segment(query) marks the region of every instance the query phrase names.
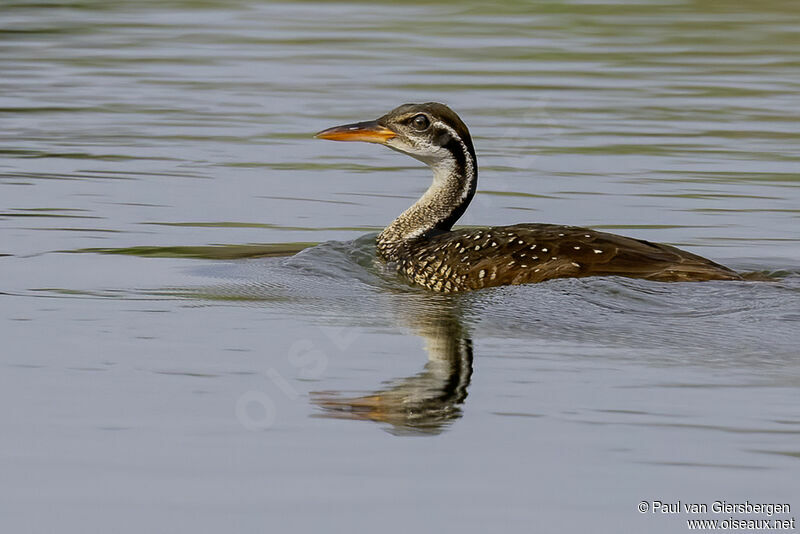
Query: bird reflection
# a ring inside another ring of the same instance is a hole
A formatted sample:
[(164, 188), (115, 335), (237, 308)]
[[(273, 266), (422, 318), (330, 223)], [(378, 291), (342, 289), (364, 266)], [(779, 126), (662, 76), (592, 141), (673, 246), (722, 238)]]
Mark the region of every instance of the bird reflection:
[(346, 397), (337, 392), (322, 392), (312, 393), (312, 402), (324, 410), (320, 416), (339, 419), (367, 420), (389, 424), (388, 431), (393, 434), (439, 434), (462, 415), (460, 406), (467, 397), (467, 388), (471, 380), (473, 358), (472, 343), (460, 321), (456, 308), (451, 301), (444, 306), (416, 313), (410, 323), (416, 332), (424, 338), (428, 360), (422, 371), (413, 376), (391, 381), (386, 387), (365, 396)]

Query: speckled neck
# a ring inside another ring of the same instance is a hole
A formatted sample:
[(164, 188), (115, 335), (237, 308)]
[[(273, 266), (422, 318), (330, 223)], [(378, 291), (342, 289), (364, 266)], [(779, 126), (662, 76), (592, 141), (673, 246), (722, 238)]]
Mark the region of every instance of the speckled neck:
[(410, 241), (449, 231), (455, 223), (463, 214), (474, 196), (477, 184), (477, 162), (471, 143), (467, 144), (455, 137), (446, 146), (450, 155), (442, 160), (429, 164), (433, 171), (433, 182), (420, 199), (398, 217), (377, 236), (378, 251), (387, 259), (396, 260), (403, 246)]

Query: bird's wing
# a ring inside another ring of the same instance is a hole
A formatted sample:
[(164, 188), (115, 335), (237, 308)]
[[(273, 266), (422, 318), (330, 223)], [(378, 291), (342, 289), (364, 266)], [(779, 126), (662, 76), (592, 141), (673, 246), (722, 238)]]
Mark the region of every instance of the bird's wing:
[[(530, 283), (554, 278), (605, 275), (615, 275), (663, 281), (679, 281), (741, 278), (735, 272), (704, 258), (673, 247), (584, 228), (543, 224), (520, 224), (511, 226), (457, 230), (429, 238), (415, 247), (413, 254), (418, 260), (414, 269), (406, 273), (418, 283), (434, 289), (445, 290), (471, 289), (500, 285)], [(453, 289), (448, 289), (447, 281), (452, 283)]]

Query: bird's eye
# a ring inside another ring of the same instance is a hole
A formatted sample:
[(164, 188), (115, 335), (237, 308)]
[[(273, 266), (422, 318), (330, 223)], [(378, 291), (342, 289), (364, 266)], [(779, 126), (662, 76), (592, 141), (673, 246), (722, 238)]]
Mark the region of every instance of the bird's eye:
[(430, 124), (430, 122), (427, 116), (423, 114), (419, 114), (412, 119), (412, 123), (415, 129), (422, 131), (428, 128)]

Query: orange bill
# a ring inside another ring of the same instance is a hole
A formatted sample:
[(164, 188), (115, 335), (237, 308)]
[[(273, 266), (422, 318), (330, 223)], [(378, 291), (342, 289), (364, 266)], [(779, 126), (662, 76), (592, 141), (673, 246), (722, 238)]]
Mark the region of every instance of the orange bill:
[(327, 129), (320, 132), (315, 135), (316, 138), (338, 141), (359, 141), (383, 144), (390, 139), (397, 135), (394, 131), (381, 125), (376, 120), (357, 123), (339, 126)]

